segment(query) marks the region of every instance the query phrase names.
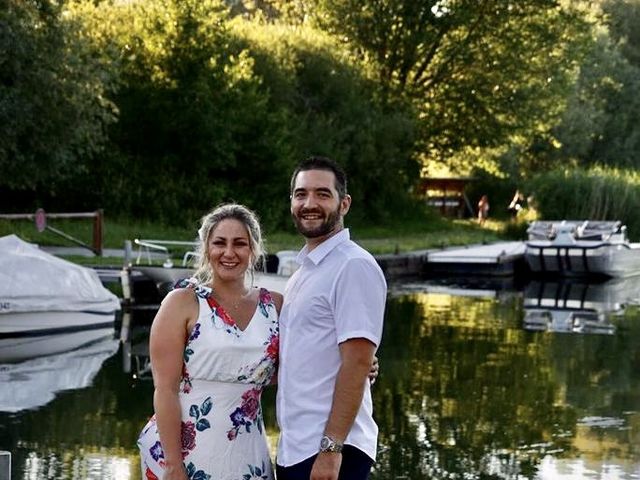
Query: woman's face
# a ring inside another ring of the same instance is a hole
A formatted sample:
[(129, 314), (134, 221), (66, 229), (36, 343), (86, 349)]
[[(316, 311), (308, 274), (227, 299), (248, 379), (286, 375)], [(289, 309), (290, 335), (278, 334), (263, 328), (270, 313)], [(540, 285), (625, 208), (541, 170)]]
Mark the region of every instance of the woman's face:
[(207, 247), (209, 263), (213, 271), (214, 279), (231, 280), (243, 277), (248, 268), (252, 258), (251, 244), (247, 229), (243, 223), (235, 219), (224, 219), (214, 228), (209, 237)]

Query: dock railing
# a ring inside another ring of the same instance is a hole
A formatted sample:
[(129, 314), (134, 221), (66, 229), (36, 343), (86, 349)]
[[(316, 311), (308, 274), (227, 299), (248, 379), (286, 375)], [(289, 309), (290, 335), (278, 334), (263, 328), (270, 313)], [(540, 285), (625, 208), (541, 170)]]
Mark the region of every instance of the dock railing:
[[(38, 232), (49, 231), (93, 252), (96, 256), (101, 256), (103, 251), (104, 213), (101, 208), (93, 212), (51, 213), (46, 213), (42, 208), (38, 208), (35, 213), (25, 214), (0, 214), (0, 220), (33, 220)], [(92, 245), (89, 245), (82, 241), (58, 229), (48, 225), (48, 219), (93, 219), (92, 236)]]
[(196, 248), (198, 242), (192, 241), (174, 241), (166, 240), (144, 239), (134, 239), (134, 243), (138, 246), (138, 249), (135, 263), (139, 265), (144, 255), (148, 264), (152, 264), (152, 252), (156, 252), (164, 256), (164, 266), (170, 268), (173, 264), (171, 259), (170, 250), (171, 247), (185, 247), (189, 249), (184, 254), (182, 260), (182, 266), (187, 266), (190, 260), (197, 257)]

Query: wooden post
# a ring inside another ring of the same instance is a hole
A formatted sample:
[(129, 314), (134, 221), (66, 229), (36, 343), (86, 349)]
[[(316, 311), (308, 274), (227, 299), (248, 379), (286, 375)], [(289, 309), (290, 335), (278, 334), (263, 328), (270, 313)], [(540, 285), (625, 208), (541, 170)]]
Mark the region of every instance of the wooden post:
[(103, 250), (103, 226), (104, 216), (103, 209), (99, 209), (94, 212), (95, 214), (93, 224), (93, 249), (94, 253), (98, 256), (102, 256)]

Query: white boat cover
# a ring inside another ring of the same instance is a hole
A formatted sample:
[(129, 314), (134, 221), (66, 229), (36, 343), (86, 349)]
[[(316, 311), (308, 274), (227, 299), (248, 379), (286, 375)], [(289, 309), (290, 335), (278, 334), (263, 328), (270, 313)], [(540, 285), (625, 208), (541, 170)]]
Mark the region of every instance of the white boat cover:
[(117, 297), (103, 286), (97, 274), (94, 270), (69, 262), (47, 253), (14, 235), (0, 237), (0, 313), (51, 311), (85, 311), (111, 313), (120, 309), (120, 303)]

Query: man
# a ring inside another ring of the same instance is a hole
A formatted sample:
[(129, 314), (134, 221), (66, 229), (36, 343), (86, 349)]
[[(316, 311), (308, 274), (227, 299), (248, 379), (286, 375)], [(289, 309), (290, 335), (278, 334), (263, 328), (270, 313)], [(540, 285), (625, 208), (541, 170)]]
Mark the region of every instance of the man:
[(381, 340), (386, 293), (386, 283), (382, 272), (372, 256), (352, 241), (343, 222), (351, 203), (344, 171), (332, 160), (322, 157), (310, 157), (297, 167), (291, 179), (291, 213), (297, 229), (305, 237), (305, 246), (296, 257), (300, 267), (291, 277), (285, 290), (285, 298), (280, 317), (280, 364), (278, 378), (277, 413), (281, 433), (277, 457), (277, 480), (365, 480), (375, 459), (378, 429), (372, 417), (372, 402), (368, 375), (374, 354)]

